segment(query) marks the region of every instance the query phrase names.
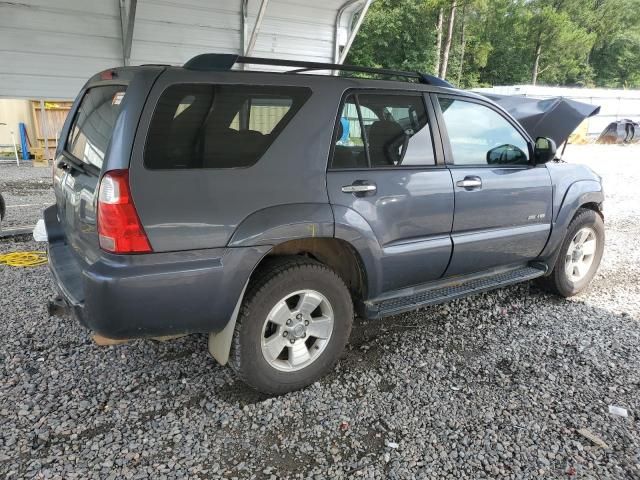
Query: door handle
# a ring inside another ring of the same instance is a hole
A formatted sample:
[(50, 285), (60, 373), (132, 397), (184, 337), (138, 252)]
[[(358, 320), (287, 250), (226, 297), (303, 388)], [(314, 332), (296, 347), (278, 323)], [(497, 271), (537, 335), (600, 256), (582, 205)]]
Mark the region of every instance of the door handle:
[(344, 193), (352, 193), (356, 194), (361, 193), (375, 193), (377, 190), (377, 185), (373, 184), (353, 183), (355, 184), (343, 186), (341, 190)]
[(478, 189), (482, 188), (482, 181), (479, 177), (473, 176), (468, 176), (461, 180), (457, 181), (456, 184), (458, 186), (469, 190)]

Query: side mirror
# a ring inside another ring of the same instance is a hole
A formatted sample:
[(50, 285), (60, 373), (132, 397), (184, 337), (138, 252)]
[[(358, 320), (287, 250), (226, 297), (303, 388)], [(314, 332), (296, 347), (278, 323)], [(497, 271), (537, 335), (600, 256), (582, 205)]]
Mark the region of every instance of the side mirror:
[(536, 164), (543, 164), (548, 162), (554, 159), (556, 154), (557, 149), (555, 141), (553, 139), (545, 137), (538, 137), (535, 142), (534, 155), (534, 159)]
[(504, 144), (493, 148), (487, 152), (486, 159), (488, 165), (509, 165), (528, 164), (528, 156), (516, 146), (509, 144)]

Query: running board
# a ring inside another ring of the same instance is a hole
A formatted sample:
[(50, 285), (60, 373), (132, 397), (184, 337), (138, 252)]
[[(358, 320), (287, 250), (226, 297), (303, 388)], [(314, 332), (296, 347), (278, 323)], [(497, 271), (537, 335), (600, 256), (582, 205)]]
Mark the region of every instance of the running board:
[(438, 282), (429, 287), (422, 289), (411, 288), (403, 290), (399, 296), (398, 292), (393, 296), (365, 302), (366, 318), (379, 318), (401, 313), (425, 306), (441, 303), (474, 294), (533, 279), (544, 275), (546, 271), (542, 268), (531, 266), (525, 266), (514, 269), (497, 271), (487, 274), (459, 277)]
[(17, 236), (21, 235), (30, 234), (34, 231), (35, 225), (30, 225), (32, 226), (27, 226), (11, 228), (4, 229), (0, 228), (0, 238), (5, 238)]

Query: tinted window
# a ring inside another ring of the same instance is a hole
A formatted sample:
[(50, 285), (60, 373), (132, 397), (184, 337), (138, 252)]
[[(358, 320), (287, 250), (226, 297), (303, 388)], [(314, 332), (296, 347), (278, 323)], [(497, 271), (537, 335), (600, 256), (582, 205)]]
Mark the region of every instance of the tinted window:
[(342, 110), (332, 165), (333, 168), (350, 168), (383, 167), (428, 165), (435, 165), (435, 159), (431, 133), (422, 97), (417, 95), (412, 96), (375, 94), (358, 94), (356, 103), (356, 96), (348, 97)]
[(303, 104), (310, 92), (307, 88), (287, 87), (268, 87), (193, 85), (173, 85), (162, 94), (152, 118), (145, 151), (145, 167), (152, 169), (227, 168), (247, 167), (257, 162)]
[(104, 86), (89, 89), (82, 99), (70, 130), (69, 136), (67, 140), (66, 150), (81, 161), (101, 168), (107, 148), (110, 142), (116, 120), (120, 111), (126, 88), (125, 86)]
[[(332, 166), (334, 168), (368, 168), (367, 158), (364, 149), (364, 144), (363, 131), (359, 119), (358, 109), (353, 96), (349, 96), (344, 104), (338, 126), (338, 131)], [(363, 115), (369, 114), (373, 115), (373, 112), (368, 112), (365, 108), (361, 109)]]
[(447, 98), (438, 98), (447, 130), (452, 151), (454, 165), (518, 165), (527, 164), (529, 160), (529, 153), (527, 141), (504, 117), (488, 107), (475, 103)]
[[(247, 100), (239, 111), (248, 111), (249, 129), (257, 131), (269, 135), (291, 108), (293, 102), (291, 98), (284, 98), (280, 99), (255, 97)], [(239, 112), (232, 122), (231, 127), (236, 130), (241, 130), (240, 117)]]

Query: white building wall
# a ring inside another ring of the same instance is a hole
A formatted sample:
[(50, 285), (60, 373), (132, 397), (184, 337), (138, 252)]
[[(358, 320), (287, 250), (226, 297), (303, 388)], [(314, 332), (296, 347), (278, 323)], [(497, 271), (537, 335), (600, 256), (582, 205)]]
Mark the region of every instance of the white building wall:
[(13, 141), (10, 132), (13, 131), (15, 140), (19, 145), (20, 139), (18, 124), (24, 122), (30, 139), (35, 139), (35, 132), (32, 126), (32, 118), (33, 118), (30, 101), (26, 100), (0, 99), (0, 123), (4, 123), (7, 125), (0, 125), (0, 147), (3, 146), (11, 145)]

